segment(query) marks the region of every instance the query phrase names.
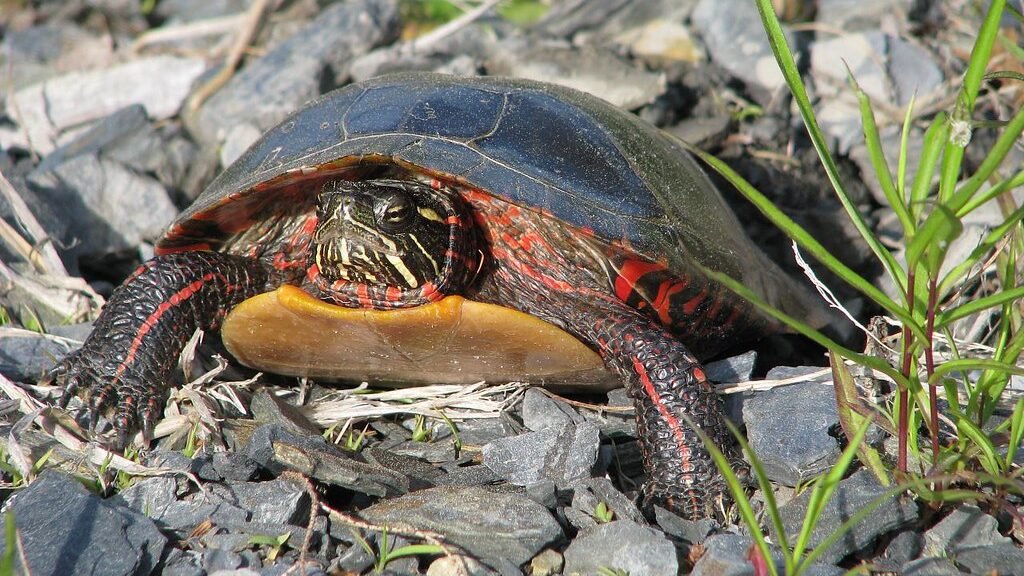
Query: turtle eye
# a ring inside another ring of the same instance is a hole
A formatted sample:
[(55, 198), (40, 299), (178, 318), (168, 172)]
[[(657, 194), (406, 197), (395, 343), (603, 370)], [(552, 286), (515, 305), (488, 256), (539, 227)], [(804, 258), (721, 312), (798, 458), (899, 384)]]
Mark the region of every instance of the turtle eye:
[(415, 206), (412, 200), (407, 194), (397, 191), (392, 191), (379, 198), (375, 205), (375, 217), (377, 225), (386, 231), (397, 232), (408, 226), (413, 220), (415, 213)]

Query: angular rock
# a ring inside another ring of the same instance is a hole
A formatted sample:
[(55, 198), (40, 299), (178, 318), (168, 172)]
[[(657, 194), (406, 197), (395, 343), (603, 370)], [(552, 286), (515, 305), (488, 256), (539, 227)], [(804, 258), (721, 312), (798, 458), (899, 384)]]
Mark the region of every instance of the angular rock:
[(924, 549), (924, 536), (918, 532), (908, 530), (899, 534), (890, 541), (883, 554), (884, 558), (891, 561), (896, 564), (905, 564), (920, 557)]
[(306, 417), (296, 406), (277, 396), (264, 387), (254, 394), (250, 403), (250, 410), (254, 418), (261, 424), (276, 424), (292, 435), (300, 436), (319, 435), (320, 429)]
[(963, 573), (948, 559), (944, 558), (932, 557), (934, 558), (923, 558), (906, 563), (901, 567), (900, 574), (903, 576), (959, 576)]
[[(79, 482), (64, 474), (48, 469), (9, 503), (23, 547), (28, 565), (18, 568), (20, 573), (73, 575), (100, 574), (115, 576), (151, 573), (160, 559), (167, 541), (150, 518), (135, 511), (109, 503), (90, 493)], [(0, 541), (0, 552), (4, 551), (6, 544)]]
[(975, 547), (985, 547), (1012, 542), (998, 532), (998, 521), (975, 506), (961, 505), (924, 534), (925, 542), (924, 556), (943, 556), (949, 554), (957, 554), (960, 550)]
[(619, 520), (623, 519), (645, 524), (644, 517), (632, 500), (616, 489), (607, 477), (585, 478), (573, 488), (572, 508), (589, 515), (593, 515), (598, 504), (602, 503), (614, 514), (613, 519)]
[(973, 574), (991, 573), (1008, 574), (1017, 572), (1024, 563), (1024, 551), (1015, 545), (1011, 539), (1004, 536), (998, 531), (998, 521), (975, 506), (961, 505), (924, 534), (924, 557), (950, 557), (958, 568)]
[(589, 477), (596, 462), (599, 442), (599, 431), (596, 425), (585, 421), (579, 425), (569, 423), (491, 442), (483, 447), (483, 462), (490, 469), (513, 484), (524, 486), (545, 479), (553, 480), (557, 486), (566, 487), (581, 479)]
[[(861, 89), (874, 101), (906, 105), (915, 93), (919, 101), (925, 99), (942, 85), (944, 77), (940, 68), (931, 54), (922, 48), (903, 39), (876, 30), (862, 33), (848, 34), (816, 42), (811, 47), (811, 70), (822, 99), (817, 111), (822, 129), (838, 140), (838, 150), (844, 154), (855, 144), (863, 141), (859, 106), (847, 82), (847, 64)], [(889, 121), (898, 125), (902, 118)], [(884, 116), (880, 125), (886, 125)]]
[(703, 543), (717, 528), (717, 524), (713, 519), (691, 520), (685, 519), (656, 505), (654, 509), (656, 522), (665, 533), (689, 543)]
[(353, 0), (332, 4), (290, 38), (262, 57), (248, 64), (200, 108), (193, 127), (203, 142), (220, 143), (232, 127), (249, 124), (261, 132), (280, 122), (284, 117), (318, 95), (323, 87), (346, 77), (348, 61), (376, 45), (393, 39), (397, 33), (397, 4), (391, 0)]
[(48, 172), (68, 159), (82, 155), (97, 155), (107, 147), (145, 128), (148, 124), (149, 120), (146, 115), (145, 108), (140, 104), (132, 104), (101, 119), (72, 140), (49, 153), (37, 167), (36, 172)]
[(15, 381), (24, 382), (36, 382), (54, 366), (54, 362), (79, 346), (64, 338), (55, 337), (24, 329), (0, 326), (0, 340), (4, 341), (0, 349), (0, 373)]
[(603, 569), (617, 569), (634, 576), (661, 576), (678, 573), (678, 562), (674, 545), (662, 533), (629, 520), (617, 520), (596, 526), (581, 532), (570, 544), (564, 553), (566, 574), (598, 574)]
[(246, 522), (249, 518), (249, 512), (238, 506), (218, 492), (224, 491), (215, 489), (198, 496), (194, 494), (182, 500), (177, 499), (177, 482), (172, 478), (151, 478), (119, 493), (112, 500), (140, 513), (144, 513), (164, 530), (172, 532), (177, 538), (186, 539), (196, 526), (207, 520), (211, 520), (216, 524)]
[(666, 19), (658, 19), (647, 22), (644, 26), (630, 30), (616, 36), (615, 41), (626, 45), (633, 56), (662, 66), (682, 62), (695, 64), (704, 60), (707, 56), (693, 38), (688, 28), (679, 22)]
[(491, 576), (499, 574), (492, 570), (485, 565), (470, 556), (443, 556), (433, 561), (427, 569), (426, 576)]
[[(710, 536), (704, 543), (704, 551), (694, 566), (691, 576), (743, 576), (756, 574), (750, 559), (750, 554), (755, 545), (752, 539), (743, 535), (723, 533)], [(801, 573), (811, 576), (838, 576), (846, 573), (840, 568), (816, 562)], [(776, 546), (771, 546), (772, 559), (779, 574), (785, 573), (785, 565), (781, 551)]]
[(501, 438), (505, 438), (513, 435), (512, 427), (505, 418), (475, 418), (459, 423), (459, 437), (465, 446), (481, 446)]
[(576, 44), (601, 44), (618, 41), (619, 37), (656, 21), (681, 22), (687, 20), (697, 0), (564, 0), (553, 4), (545, 16), (533, 26), (533, 30), (554, 37), (573, 38)]
[(164, 560), (162, 576), (205, 576), (206, 572), (202, 568), (202, 554), (196, 551), (191, 550), (185, 551), (175, 548), (170, 551)]
[(304, 525), (308, 518), (309, 508), (309, 497), (304, 487), (288, 480), (274, 479), (263, 482), (239, 482), (228, 484), (227, 487), (233, 495), (237, 505), (251, 513), (250, 521), (255, 523)]
[(743, 403), (743, 420), (747, 427), (747, 435), (751, 448), (761, 460), (769, 479), (792, 487), (826, 470), (837, 460), (841, 452), (837, 441), (829, 432), (839, 425), (833, 387), (815, 383), (800, 383), (758, 393)]
[(377, 524), (402, 524), (443, 534), (447, 540), (489, 563), (503, 558), (515, 564), (523, 564), (543, 548), (562, 537), (562, 530), (547, 509), (521, 494), (490, 491), (480, 487), (457, 488), (451, 487), (435, 487), (381, 502), (361, 511), (360, 515), (368, 521)]
[(530, 388), (525, 392), (522, 402), (522, 412), (523, 424), (528, 430), (537, 431), (550, 427), (557, 427), (567, 423), (578, 424), (584, 421), (583, 417), (573, 408), (563, 401), (552, 397), (537, 388)]
[(530, 563), (530, 572), (531, 576), (551, 576), (562, 573), (564, 565), (564, 558), (562, 554), (552, 549), (548, 549), (543, 551), (532, 559)]
[(141, 104), (150, 119), (165, 119), (177, 114), (194, 81), (207, 68), (204, 59), (156, 56), (136, 59), (120, 65), (101, 70), (72, 73), (21, 89), (8, 97), (7, 108), (16, 107), (19, 111), (20, 130), (0, 131), (0, 148), (20, 147), (27, 149), (31, 145), (38, 152), (45, 155), (59, 145), (63, 134), (73, 129), (102, 118), (133, 104)]
[(736, 356), (705, 364), (704, 371), (708, 379), (714, 382), (724, 383), (745, 382), (750, 380), (757, 358), (757, 352), (752, 350)]
[(953, 557), (955, 565), (963, 571), (973, 574), (1014, 574), (1019, 573), (1024, 565), (1024, 550), (1011, 542), (1002, 542), (986, 546), (960, 547)]
[(259, 465), (275, 472), (290, 469), (324, 482), (373, 496), (382, 496), (400, 494), (409, 490), (410, 481), (407, 476), (382, 467), (356, 460), (354, 454), (348, 453), (328, 443), (321, 436), (298, 436), (291, 434), (275, 424), (261, 426), (254, 431), (242, 452)]
[(741, 0), (700, 0), (693, 11), (692, 24), (703, 38), (708, 53), (714, 62), (745, 83), (752, 97), (760, 104), (767, 105), (775, 93), (785, 86), (784, 78), (777, 65), (761, 23), (755, 4)]
[(135, 250), (142, 241), (157, 239), (176, 216), (178, 211), (162, 185), (150, 177), (138, 174), (113, 161), (90, 155), (74, 156), (46, 172), (33, 172), (28, 180), (35, 194), (50, 207), (59, 211), (50, 218), (41, 219), (47, 230), (65, 246), (64, 259), (82, 255), (99, 256), (120, 250)]
[(516, 37), (494, 53), (488, 60), (486, 66), (490, 74), (525, 78), (563, 85), (592, 94), (625, 109), (635, 109), (652, 102), (665, 91), (666, 80), (663, 73), (646, 72), (622, 60), (609, 50), (594, 47), (574, 48), (565, 48), (531, 44)]
[(811, 50), (811, 69), (816, 78), (829, 81), (836, 87), (845, 86), (847, 80), (844, 62), (848, 65), (861, 89), (873, 100), (906, 104), (914, 94), (920, 99), (939, 87), (944, 77), (930, 53), (897, 37), (887, 35), (879, 30), (864, 33), (843, 35), (814, 43)]
[(248, 481), (252, 479), (258, 470), (258, 465), (245, 455), (237, 452), (215, 452), (212, 457), (211, 464), (215, 472), (221, 479), (237, 481)]
[[(861, 521), (856, 524), (821, 555), (821, 561), (828, 563), (835, 563), (852, 553), (863, 549), (874, 543), (878, 536), (907, 525), (918, 518), (917, 506), (912, 502), (907, 502), (895, 497), (890, 497), (877, 506)], [(825, 505), (808, 544), (811, 549), (821, 543), (844, 523), (887, 491), (868, 470), (860, 470), (841, 482)], [(800, 531), (812, 491), (808, 490), (779, 508), (784, 528), (791, 537)]]
[(912, 8), (914, 3), (908, 0), (819, 0), (815, 17), (817, 23), (826, 24), (848, 33), (863, 30), (873, 30), (878, 28), (881, 21), (885, 18), (896, 15), (900, 18), (905, 18)]
[(99, 34), (93, 34), (69, 21), (55, 20), (22, 29), (16, 26), (7, 26), (0, 49), (0, 59), (6, 70), (5, 87), (29, 86), (66, 72), (109, 65), (114, 55), (109, 39)]

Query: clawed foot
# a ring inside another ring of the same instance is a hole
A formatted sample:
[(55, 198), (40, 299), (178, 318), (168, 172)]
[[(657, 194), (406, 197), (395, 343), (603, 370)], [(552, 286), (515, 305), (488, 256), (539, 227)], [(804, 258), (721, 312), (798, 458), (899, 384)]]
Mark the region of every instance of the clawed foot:
[(115, 449), (122, 450), (128, 443), (133, 433), (140, 430), (147, 441), (152, 438), (154, 427), (165, 403), (164, 395), (161, 391), (164, 387), (146, 383), (141, 377), (125, 369), (118, 376), (117, 363), (112, 367), (99, 356), (84, 347), (65, 357), (41, 380), (39, 384), (63, 386), (64, 390), (58, 403), (60, 407), (66, 408), (72, 397), (77, 395), (83, 399), (87, 408), (89, 431), (95, 432), (101, 414), (106, 416), (111, 422), (116, 434), (113, 444)]

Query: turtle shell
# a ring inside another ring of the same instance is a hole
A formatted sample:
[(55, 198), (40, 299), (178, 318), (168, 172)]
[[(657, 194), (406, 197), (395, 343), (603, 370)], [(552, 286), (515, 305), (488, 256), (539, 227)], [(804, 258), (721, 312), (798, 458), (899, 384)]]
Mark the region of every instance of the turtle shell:
[(401, 73), (349, 85), (313, 101), (270, 130), (209, 186), (158, 242), (157, 253), (220, 248), (230, 238), (265, 216), (294, 203), (294, 194), (306, 193), (299, 183), (347, 172), (354, 178), (367, 166), (390, 164), (486, 192), (504, 200), (580, 228), (651, 261), (666, 262), (669, 270), (686, 276), (695, 272), (693, 261), (736, 278), (784, 311), (805, 318), (811, 306), (803, 291), (755, 247), (706, 175), (675, 139), (629, 113), (591, 95), (563, 87), (520, 79), (489, 77), (468, 78), (429, 73)]

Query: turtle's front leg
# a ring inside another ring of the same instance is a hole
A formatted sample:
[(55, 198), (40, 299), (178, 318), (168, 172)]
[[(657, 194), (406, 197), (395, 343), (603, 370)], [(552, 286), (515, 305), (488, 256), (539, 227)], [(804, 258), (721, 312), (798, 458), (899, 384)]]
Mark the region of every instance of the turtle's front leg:
[(197, 328), (216, 328), (228, 311), (243, 300), (266, 289), (268, 274), (257, 260), (213, 252), (187, 252), (160, 256), (144, 264), (112, 294), (82, 347), (59, 362), (43, 381), (66, 386), (60, 403), (64, 406), (73, 394), (81, 394), (88, 405), (92, 426), (100, 413), (107, 412), (118, 434), (118, 447), (123, 447), (130, 433), (140, 428), (148, 438), (166, 400), (168, 381), (181, 351)]
[(699, 363), (686, 347), (664, 329), (630, 309), (615, 309), (595, 316), (592, 333), (587, 336), (597, 343), (606, 363), (624, 377), (628, 393), (634, 399), (638, 429), (648, 479), (643, 488), (644, 507), (660, 504), (686, 517), (695, 519), (718, 516), (720, 501), (729, 500), (725, 484), (702, 441), (683, 416), (698, 426), (736, 463), (741, 463), (733, 439), (726, 426), (722, 403), (707, 380)]

